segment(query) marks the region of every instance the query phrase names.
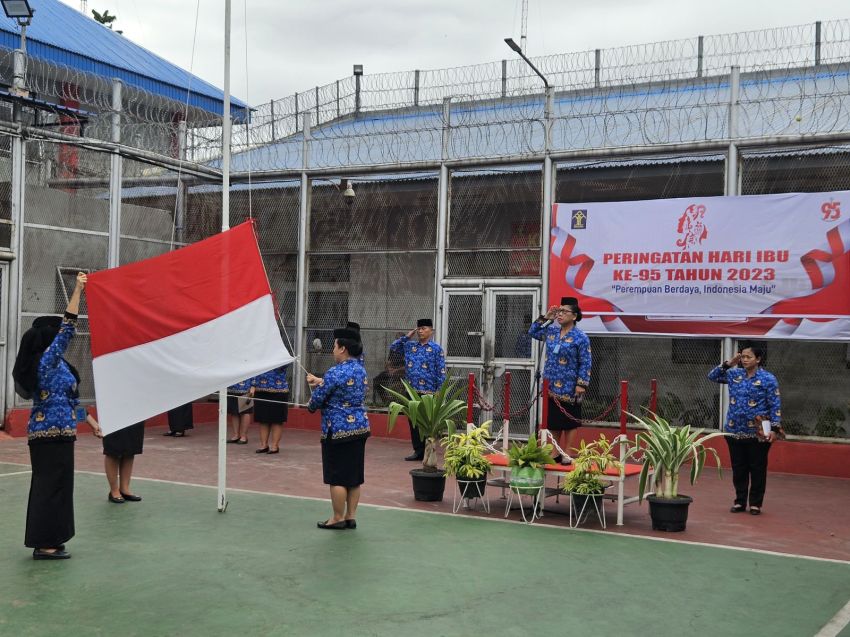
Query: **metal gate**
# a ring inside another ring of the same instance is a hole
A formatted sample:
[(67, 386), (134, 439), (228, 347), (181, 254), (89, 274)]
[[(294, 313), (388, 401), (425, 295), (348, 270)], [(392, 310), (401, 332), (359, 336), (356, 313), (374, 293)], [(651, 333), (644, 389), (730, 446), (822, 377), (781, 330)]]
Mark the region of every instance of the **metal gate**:
[(511, 373), (510, 410), (510, 430), (512, 436), (526, 437), (533, 429), (531, 402), (537, 353), (527, 332), (538, 306), (538, 290), (534, 288), (490, 287), (445, 289), (443, 300), (443, 323), (441, 331), (449, 375), (466, 389), (469, 372), (475, 375), (477, 392), (475, 403), (475, 415), (478, 423), (494, 419), (493, 431), (500, 430), (504, 406), (504, 392), (506, 371)]

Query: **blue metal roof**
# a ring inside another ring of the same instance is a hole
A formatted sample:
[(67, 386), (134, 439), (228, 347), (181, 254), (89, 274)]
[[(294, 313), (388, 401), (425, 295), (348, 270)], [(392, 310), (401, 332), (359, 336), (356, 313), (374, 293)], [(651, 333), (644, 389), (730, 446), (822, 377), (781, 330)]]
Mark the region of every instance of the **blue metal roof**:
[[(223, 113), (223, 91), (158, 56), (58, 0), (29, 0), (35, 12), (32, 23), (27, 29), (27, 53), (31, 57), (107, 78), (118, 78), (128, 85), (180, 102), (185, 102), (189, 88), (189, 105), (220, 115)], [(20, 29), (15, 21), (0, 12), (0, 47), (15, 49), (20, 47)], [(232, 114), (235, 119), (244, 121), (247, 105), (239, 100), (231, 99)]]

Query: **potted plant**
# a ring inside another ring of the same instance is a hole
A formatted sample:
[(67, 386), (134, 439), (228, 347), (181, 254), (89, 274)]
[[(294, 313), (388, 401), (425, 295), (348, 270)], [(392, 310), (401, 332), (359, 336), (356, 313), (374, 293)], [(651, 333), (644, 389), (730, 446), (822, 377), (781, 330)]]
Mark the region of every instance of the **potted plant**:
[(679, 427), (671, 426), (669, 422), (651, 411), (648, 419), (629, 414), (647, 429), (638, 433), (632, 446), (627, 453), (627, 457), (642, 454), (638, 461), (642, 464), (638, 488), (641, 499), (646, 495), (649, 472), (654, 469), (654, 494), (645, 496), (649, 502), (653, 530), (670, 531), (681, 531), (685, 530), (691, 498), (678, 492), (680, 470), (686, 461), (691, 460), (690, 483), (694, 484), (701, 473), (709, 452), (714, 458), (720, 474), (721, 468), (717, 451), (704, 445), (709, 439), (725, 436), (724, 432), (715, 432), (705, 435), (702, 429), (693, 430), (687, 425)]
[(478, 427), (473, 427), (470, 432), (462, 431), (456, 432), (453, 424), (449, 427), (448, 434), (442, 441), (444, 448), (444, 462), (446, 475), (457, 479), (462, 497), (469, 499), (483, 496), (486, 485), (487, 475), (492, 463), (484, 456), (487, 450), (484, 440), (489, 437), (491, 421), (487, 421)]
[(573, 508), (580, 516), (592, 506), (596, 511), (600, 510), (598, 499), (603, 495), (605, 490), (612, 483), (603, 481), (604, 472), (609, 468), (622, 469), (622, 464), (615, 455), (613, 443), (603, 434), (598, 439), (588, 443), (582, 440), (573, 458), (572, 470), (567, 476), (564, 482), (563, 488), (565, 492), (570, 494)]
[(555, 464), (552, 454), (553, 444), (539, 445), (536, 436), (530, 436), (525, 445), (513, 443), (508, 450), (507, 454), (508, 460), (508, 465), (511, 469), (510, 484), (518, 493), (534, 495), (543, 487), (545, 480), (544, 466), (548, 464)]
[(457, 390), (452, 382), (447, 379), (436, 393), (420, 395), (406, 380), (402, 379), (406, 395), (384, 387), (396, 399), (389, 404), (388, 432), (392, 430), (399, 415), (405, 415), (418, 432), (425, 445), (422, 468), (411, 470), (415, 500), (424, 501), (442, 501), (445, 485), (445, 473), (437, 466), (436, 440), (446, 432), (449, 426), (453, 426), (455, 418), (467, 408), (466, 402), (455, 398)]

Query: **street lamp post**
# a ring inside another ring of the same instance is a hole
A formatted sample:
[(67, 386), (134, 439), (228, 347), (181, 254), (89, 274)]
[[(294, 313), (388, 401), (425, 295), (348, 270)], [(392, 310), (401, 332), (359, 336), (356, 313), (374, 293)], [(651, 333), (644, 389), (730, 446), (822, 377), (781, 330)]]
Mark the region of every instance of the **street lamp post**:
[(30, 6), (28, 0), (0, 0), (6, 16), (16, 20), (21, 29), (21, 37), (20, 54), (16, 54), (14, 58), (13, 81), (12, 91), (20, 96), (26, 97), (28, 94), (25, 81), (26, 71), (26, 29), (31, 23), (34, 11)]
[(506, 44), (522, 58), (529, 66), (542, 80), (546, 89), (550, 87), (548, 80), (536, 67), (524, 53), (521, 47), (511, 38), (505, 38)]

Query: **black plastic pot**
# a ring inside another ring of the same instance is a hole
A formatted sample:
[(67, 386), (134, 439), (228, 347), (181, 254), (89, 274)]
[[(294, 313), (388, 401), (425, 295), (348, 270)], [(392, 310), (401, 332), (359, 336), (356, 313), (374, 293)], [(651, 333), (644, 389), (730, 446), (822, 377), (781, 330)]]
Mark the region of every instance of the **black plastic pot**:
[(442, 501), (445, 488), (445, 474), (442, 472), (436, 472), (426, 471), (422, 469), (415, 469), (410, 471), (412, 481), (415, 501)]
[(483, 496), (486, 488), (487, 479), (486, 476), (479, 479), (471, 479), (457, 478), (459, 490), (462, 498), (469, 499), (477, 498)]
[(688, 508), (693, 499), (685, 495), (679, 495), (673, 499), (662, 498), (654, 495), (650, 495), (646, 498), (649, 502), (650, 514), (652, 522), (652, 529), (661, 531), (672, 532), (680, 532), (685, 530), (688, 514)]

